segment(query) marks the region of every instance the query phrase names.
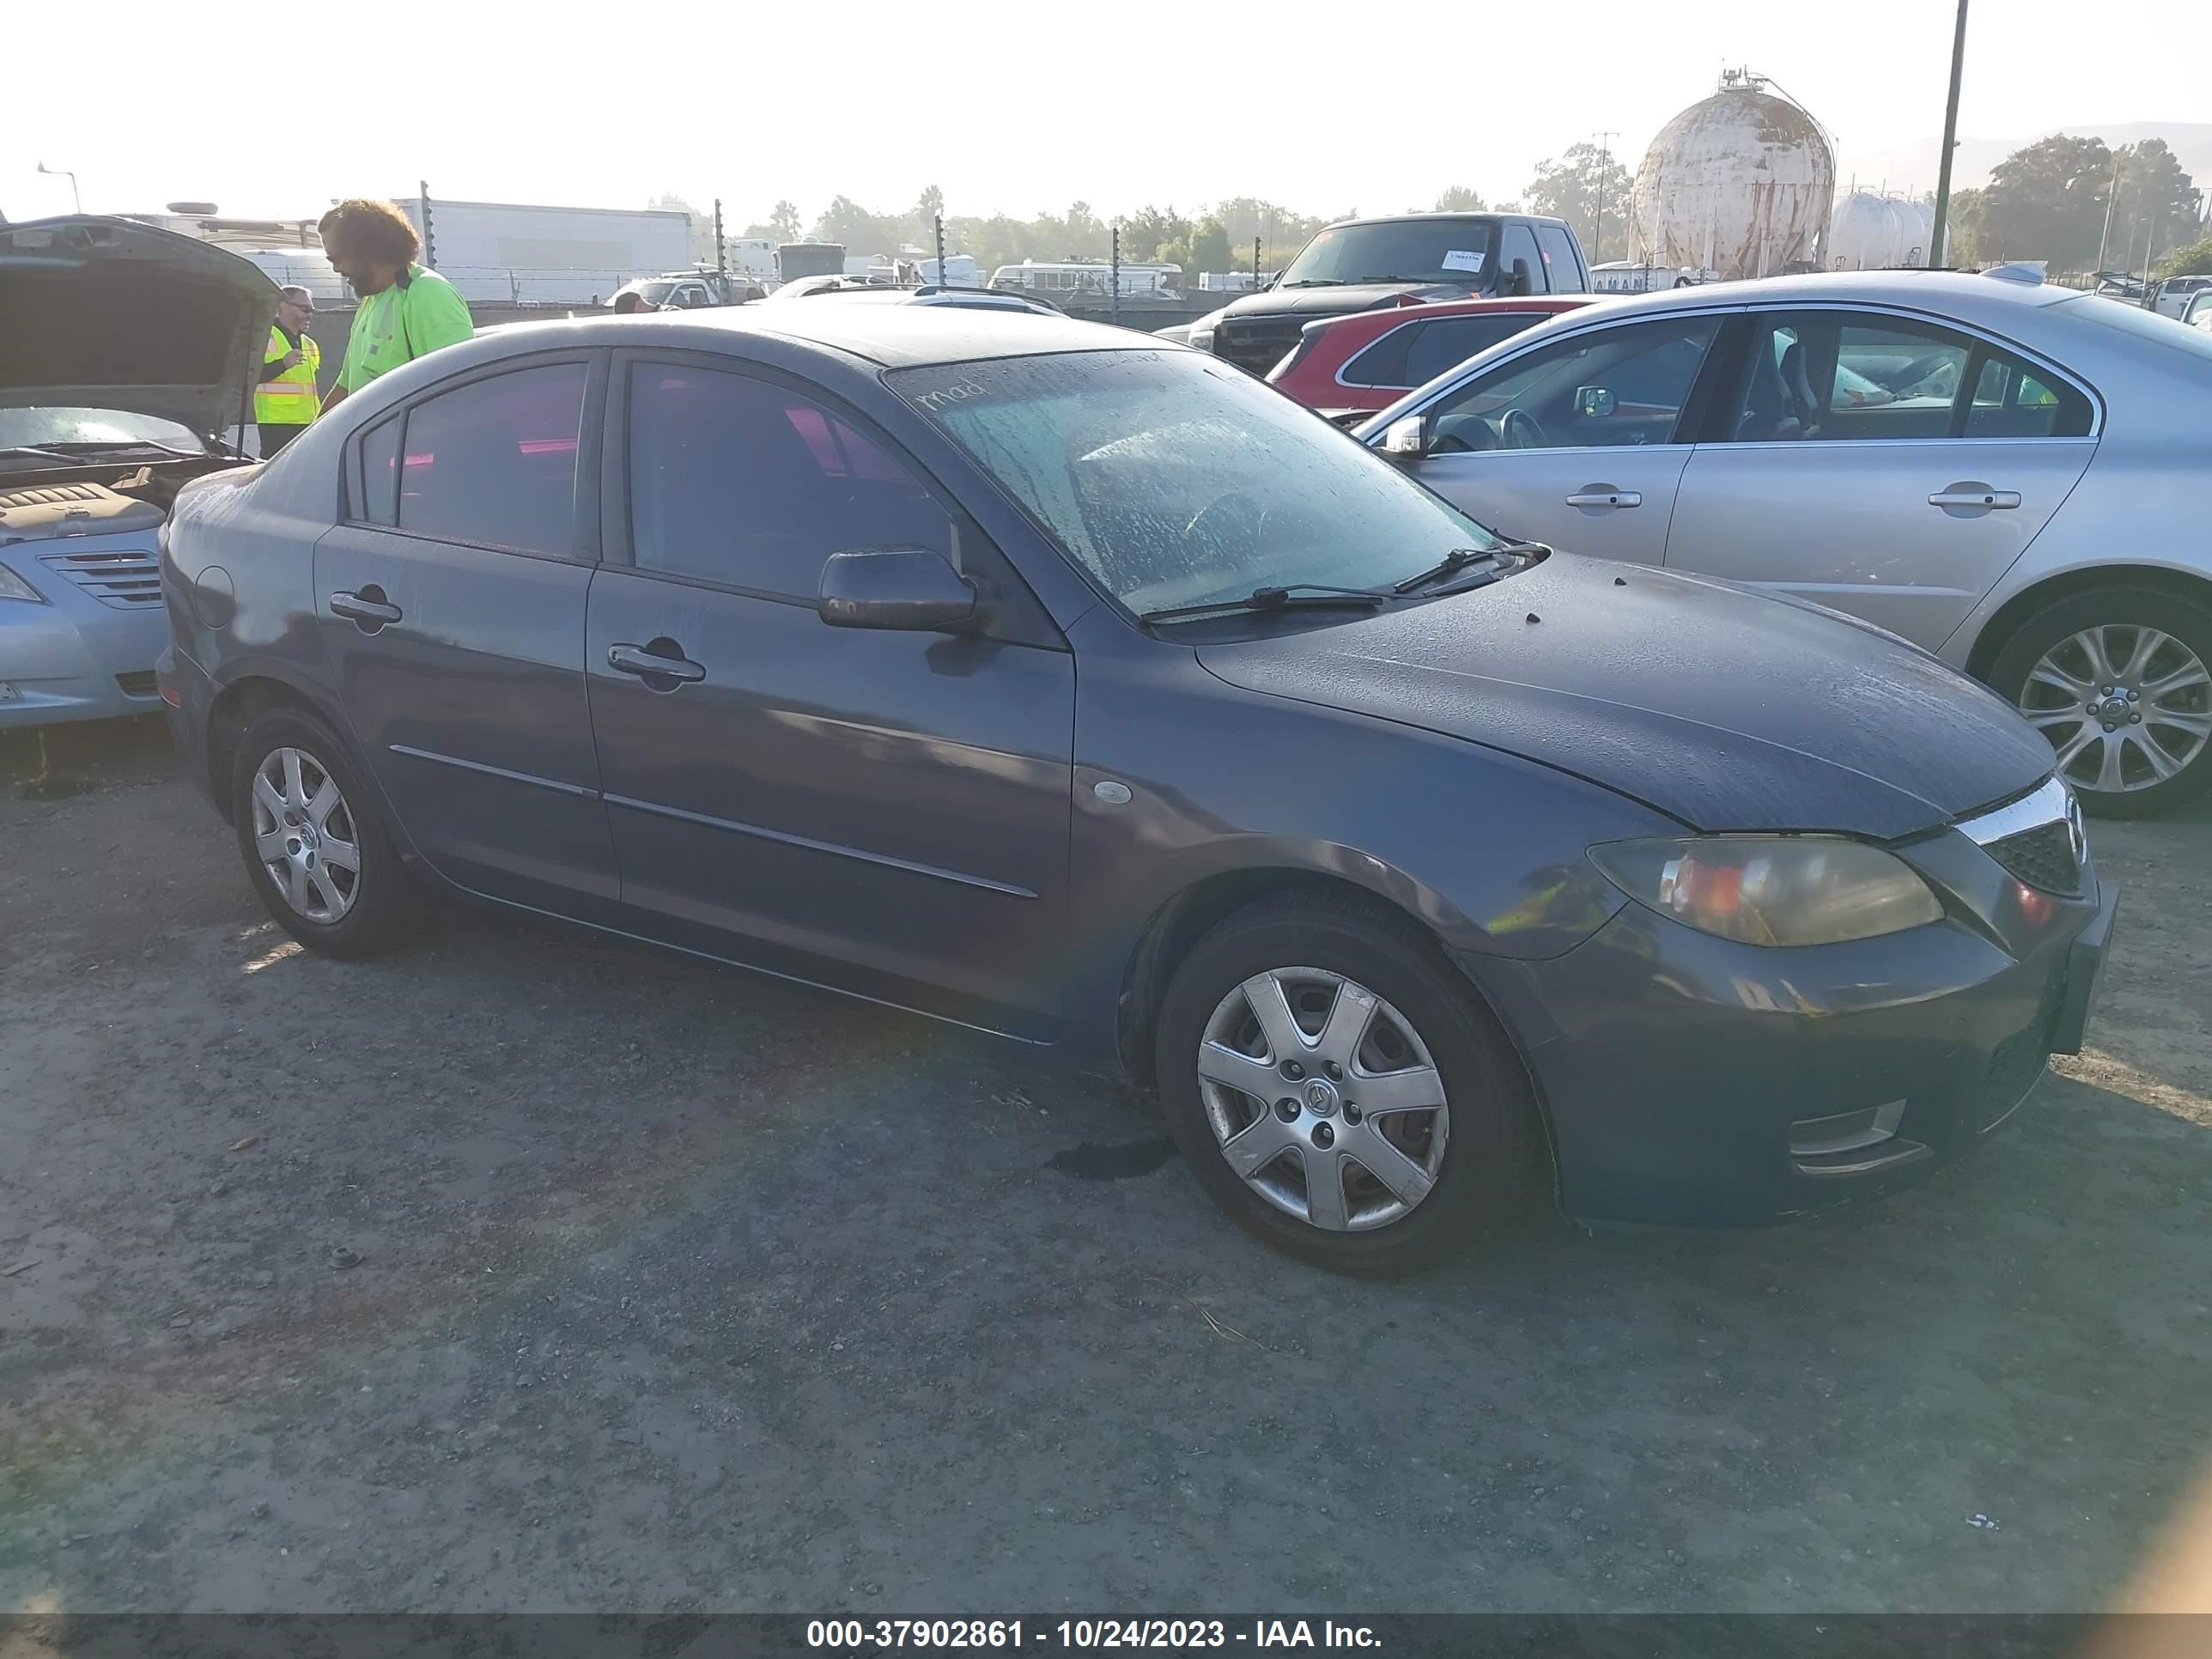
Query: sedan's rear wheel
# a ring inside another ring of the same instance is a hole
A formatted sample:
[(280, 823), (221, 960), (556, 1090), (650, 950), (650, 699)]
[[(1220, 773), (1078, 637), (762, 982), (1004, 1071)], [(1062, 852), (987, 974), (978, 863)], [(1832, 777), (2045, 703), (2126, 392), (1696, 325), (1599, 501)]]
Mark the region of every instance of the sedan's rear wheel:
[(1202, 1185), (1239, 1222), (1273, 1245), (1337, 1271), (1384, 1275), (1426, 1265), (1458, 1252), (1519, 1209), (1536, 1131), (1528, 1084), (1510, 1044), (1462, 977), (1421, 930), (1356, 898), (1310, 893), (1261, 902), (1221, 923), (1194, 946), (1171, 982), (1159, 1022), (1156, 1066), (1170, 1128)]
[(2212, 787), (2212, 611), (2173, 595), (2136, 590), (2100, 590), (2064, 599), (2030, 619), (2006, 645), (1995, 663), (1991, 681), (2052, 744), (2057, 769), (2074, 787), (2086, 811), (2110, 817), (2144, 817), (2165, 811)]
[(257, 890), (272, 917), (301, 943), (319, 952), (343, 957), (363, 957), (385, 948), (408, 930), (416, 916), (416, 895), (377, 816), (374, 798), (340, 740), (322, 720), (303, 710), (284, 707), (255, 719), (240, 738), (233, 787), (233, 820), (240, 852)]

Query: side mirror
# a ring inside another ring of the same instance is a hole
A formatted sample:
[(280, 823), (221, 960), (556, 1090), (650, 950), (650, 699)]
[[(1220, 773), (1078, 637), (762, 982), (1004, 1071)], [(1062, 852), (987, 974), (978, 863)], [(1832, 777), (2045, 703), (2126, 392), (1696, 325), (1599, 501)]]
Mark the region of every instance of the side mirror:
[(1533, 293), (1533, 277), (1530, 267), (1525, 258), (1516, 258), (1511, 264), (1511, 293), (1514, 297), (1526, 296)]
[(1391, 423), (1383, 433), (1380, 447), (1382, 453), (1394, 460), (1409, 462), (1423, 459), (1428, 452), (1432, 427), (1428, 417), (1421, 415), (1407, 415)]
[(1577, 388), (1574, 396), (1574, 410), (1578, 418), (1595, 420), (1608, 418), (1615, 413), (1618, 401), (1613, 392), (1603, 386), (1582, 386)]
[(925, 549), (905, 548), (878, 551), (851, 551), (835, 554), (825, 562), (820, 583), (817, 614), (830, 626), (904, 631), (942, 631), (973, 620), (979, 605), (976, 590), (941, 554)]

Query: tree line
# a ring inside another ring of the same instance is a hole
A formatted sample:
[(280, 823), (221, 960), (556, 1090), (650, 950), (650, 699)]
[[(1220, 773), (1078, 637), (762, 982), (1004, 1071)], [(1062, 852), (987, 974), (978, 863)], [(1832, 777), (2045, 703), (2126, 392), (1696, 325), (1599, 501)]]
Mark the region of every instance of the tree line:
[[(1992, 263), (2012, 258), (2045, 259), (2057, 272), (2094, 270), (2102, 246), (2105, 269), (2141, 268), (2147, 259), (2163, 274), (2212, 269), (2212, 246), (2203, 242), (2203, 193), (2161, 138), (2111, 149), (2100, 139), (2056, 135), (2021, 149), (1994, 169), (1989, 185), (1954, 194), (1949, 230), (1953, 263)], [(1172, 206), (1146, 205), (1121, 220), (1122, 259), (1176, 263), (1188, 273), (1253, 268), (1256, 239), (1259, 269), (1279, 270), (1323, 225), (1360, 210), (1317, 216), (1256, 198), (1237, 197), (1185, 213)], [(1475, 189), (1458, 185), (1405, 210), (1528, 212), (1560, 217), (1572, 226), (1593, 264), (1632, 257), (1632, 173), (1619, 157), (1587, 142), (1539, 163), (1518, 197), (1490, 203)], [(972, 255), (988, 273), (1000, 264), (1109, 258), (1114, 225), (1081, 199), (1058, 214), (944, 216), (946, 252)], [(840, 193), (811, 220), (788, 198), (732, 234), (786, 242), (812, 239), (839, 243), (856, 253), (890, 253), (905, 246), (933, 252), (935, 219), (946, 210), (943, 191), (933, 184), (907, 209), (879, 212)], [(690, 210), (711, 259), (711, 218), (672, 194), (651, 205)]]
[(2160, 275), (2180, 274), (2194, 243), (2197, 260), (2212, 260), (2212, 250), (2202, 246), (2203, 195), (2163, 139), (2151, 138), (2113, 150), (2100, 139), (2057, 134), (2021, 148), (1994, 168), (1988, 185), (1956, 192), (1951, 206), (1950, 250), (1954, 264), (2041, 258), (2057, 272), (2154, 270)]

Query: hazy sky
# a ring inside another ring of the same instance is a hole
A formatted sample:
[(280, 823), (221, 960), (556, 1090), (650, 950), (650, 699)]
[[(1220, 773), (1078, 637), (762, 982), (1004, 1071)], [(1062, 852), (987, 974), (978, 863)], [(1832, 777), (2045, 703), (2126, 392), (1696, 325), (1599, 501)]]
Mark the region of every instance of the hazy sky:
[[(953, 212), (1031, 214), (1083, 198), (1101, 214), (1254, 194), (1312, 212), (1400, 210), (1462, 182), (1493, 198), (1518, 192), (1535, 161), (1607, 128), (1632, 166), (1659, 125), (1739, 62), (1771, 76), (1832, 130), (1844, 162), (1941, 131), (1954, 11), (1950, 0), (1525, 0), (1360, 11), (1336, 3), (1029, 6), (985, 0), (559, 6), (453, 0), (395, 5), (16, 4), (5, 24), (8, 94), (0, 103), (0, 210), (16, 218), (70, 210), (67, 181), (35, 175), (36, 161), (77, 172), (88, 210), (143, 210), (176, 199), (214, 200), (228, 214), (309, 216), (337, 195), (431, 190), (449, 198), (633, 207), (666, 188), (702, 204), (720, 195), (732, 230), (787, 196), (811, 219), (840, 191), (877, 210), (906, 205), (934, 181)], [(1973, 0), (1960, 132), (1995, 139), (2124, 121), (2212, 122), (2212, 5), (2190, 0)]]

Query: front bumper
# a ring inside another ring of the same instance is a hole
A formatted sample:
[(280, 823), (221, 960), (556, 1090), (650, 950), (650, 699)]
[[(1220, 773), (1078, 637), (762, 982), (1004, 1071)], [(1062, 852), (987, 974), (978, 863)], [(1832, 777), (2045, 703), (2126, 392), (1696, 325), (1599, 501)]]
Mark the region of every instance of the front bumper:
[(2077, 1052), (2099, 988), (2119, 893), (2088, 872), (2081, 900), (2038, 899), (2036, 917), (2004, 941), (1957, 918), (1881, 939), (1808, 949), (1760, 949), (1706, 936), (1631, 904), (1574, 951), (1499, 975), (1497, 963), (1468, 964), (1516, 1027), (1549, 1114), (1564, 1210), (1581, 1220), (1698, 1225), (1754, 1224), (1810, 1212), (1913, 1180), (1975, 1144), (2009, 1117), (2042, 1076), (2050, 1054)]
[(158, 604), (131, 611), (117, 611), (53, 581), (45, 570), (34, 570), (31, 579), (50, 604), (0, 599), (0, 729), (154, 713), (161, 708), (153, 678), (155, 659), (169, 637), (166, 613)]

